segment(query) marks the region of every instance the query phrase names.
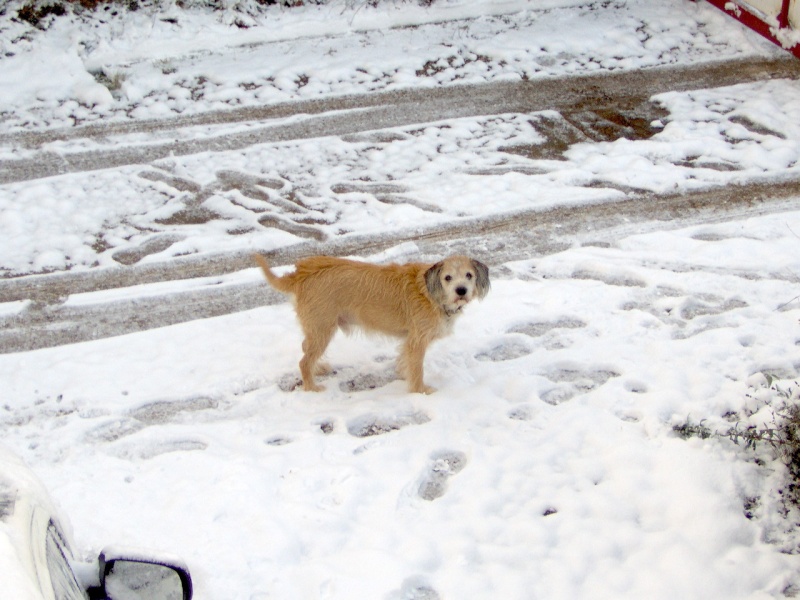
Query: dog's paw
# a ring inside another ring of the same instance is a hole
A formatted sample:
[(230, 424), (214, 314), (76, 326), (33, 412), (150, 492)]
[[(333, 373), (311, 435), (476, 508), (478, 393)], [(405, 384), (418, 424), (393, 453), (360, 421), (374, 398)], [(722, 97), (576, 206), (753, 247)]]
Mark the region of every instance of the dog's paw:
[(417, 393), (429, 395), (435, 393), (438, 389), (431, 386), (424, 384), (418, 387), (410, 387), (409, 390), (410, 393)]
[(303, 390), (310, 392), (321, 392), (325, 390), (325, 387), (314, 383), (309, 383), (303, 382)]

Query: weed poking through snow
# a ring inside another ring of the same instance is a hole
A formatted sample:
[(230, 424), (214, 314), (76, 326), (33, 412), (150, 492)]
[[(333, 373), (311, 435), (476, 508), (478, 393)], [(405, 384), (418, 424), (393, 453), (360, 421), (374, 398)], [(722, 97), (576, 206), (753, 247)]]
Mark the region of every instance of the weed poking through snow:
[[(752, 424), (738, 418), (733, 425), (722, 429), (714, 429), (706, 424), (706, 419), (694, 423), (690, 418), (672, 428), (681, 439), (697, 438), (702, 439), (716, 438), (727, 439), (753, 453), (755, 462), (762, 466), (779, 461), (786, 467), (785, 482), (779, 491), (782, 517), (786, 518), (800, 510), (800, 389), (795, 381), (791, 386), (780, 386), (773, 376), (764, 373), (760, 389), (747, 396), (751, 410), (744, 410), (750, 416), (760, 413), (759, 424)], [(762, 449), (768, 449), (768, 456), (763, 455)], [(792, 551), (800, 553), (800, 546)], [(752, 503), (758, 504), (757, 499), (751, 499)]]

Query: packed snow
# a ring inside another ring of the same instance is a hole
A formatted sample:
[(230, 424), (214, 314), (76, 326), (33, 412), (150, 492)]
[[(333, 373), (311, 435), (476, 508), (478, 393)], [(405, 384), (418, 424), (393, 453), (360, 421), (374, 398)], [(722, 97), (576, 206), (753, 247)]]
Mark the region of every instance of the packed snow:
[[(337, 335), (326, 356), (335, 370), (319, 395), (298, 390), (301, 336), (290, 302), (103, 340), (0, 356), (0, 427), (4, 443), (28, 461), (69, 516), (80, 548), (88, 555), (113, 542), (180, 554), (192, 569), (197, 598), (264, 600), (270, 598), (425, 600), (504, 598), (570, 599), (780, 598), (800, 591), (798, 540), (781, 500), (785, 469), (763, 447), (757, 455), (726, 439), (680, 439), (672, 428), (689, 421), (718, 429), (768, 423), (781, 402), (793, 396), (800, 360), (798, 321), (800, 270), (800, 210), (708, 224), (664, 224), (663, 229), (592, 241), (536, 258), (491, 264), (492, 290), (484, 301), (465, 307), (452, 335), (431, 346), (426, 359), (426, 382), (440, 390), (431, 396), (411, 395), (395, 374), (396, 341), (381, 337)], [(612, 201), (630, 194), (663, 193), (796, 177), (800, 162), (799, 82), (780, 79), (714, 89), (660, 94), (650, 100), (661, 112), (648, 139), (575, 143), (558, 159), (505, 151), (544, 143), (543, 124), (561, 118), (555, 111), (454, 119), (350, 136), (266, 144), (0, 185), (0, 272), (8, 278), (46, 272), (100, 270), (235, 250), (265, 250), (359, 234), (381, 239), (395, 230), (542, 208)], [(432, 87), (775, 55), (779, 51), (709, 5), (679, 0), (584, 3), (569, 1), (440, 2), (427, 9), (403, 4), (277, 9), (258, 15), (177, 10), (168, 20), (147, 12), (107, 14), (102, 27), (84, 17), (58, 17), (43, 33), (3, 17), (1, 26), (0, 160), (36, 156), (24, 133), (172, 118), (276, 102), (415, 86)], [(149, 131), (52, 141), (44, 148), (56, 156), (87, 149), (106, 150), (154, 144), (160, 133)], [(365, 258), (375, 262), (417, 260), (424, 253), (413, 241)], [(155, 292), (151, 289), (99, 291), (62, 300), (72, 305)], [(229, 134), (251, 124), (239, 123), (180, 131), (188, 137)], [(253, 267), (218, 281), (257, 282), (263, 276)], [(0, 303), (0, 316), (22, 314), (30, 302)], [(192, 209), (212, 218), (175, 218)]]

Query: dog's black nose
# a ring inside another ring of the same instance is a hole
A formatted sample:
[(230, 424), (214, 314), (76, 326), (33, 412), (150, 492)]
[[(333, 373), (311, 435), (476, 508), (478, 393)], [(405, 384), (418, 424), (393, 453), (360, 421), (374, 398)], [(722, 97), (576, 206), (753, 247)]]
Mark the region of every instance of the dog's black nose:
[(460, 286), (455, 289), (455, 291), (459, 296), (463, 296), (466, 295), (467, 291), (466, 287)]

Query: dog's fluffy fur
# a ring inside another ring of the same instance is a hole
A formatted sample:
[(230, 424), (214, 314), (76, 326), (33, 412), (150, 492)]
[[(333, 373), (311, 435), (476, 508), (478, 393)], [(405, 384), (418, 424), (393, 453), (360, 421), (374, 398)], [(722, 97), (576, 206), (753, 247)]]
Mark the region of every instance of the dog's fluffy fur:
[(300, 368), (304, 390), (319, 391), (323, 388), (315, 383), (314, 376), (328, 369), (319, 365), (319, 361), (338, 327), (347, 333), (354, 326), (404, 339), (397, 370), (407, 381), (410, 392), (431, 393), (435, 390), (423, 383), (423, 361), (427, 347), (433, 341), (450, 333), (455, 319), (466, 304), (475, 298), (482, 299), (490, 289), (488, 269), (484, 264), (464, 256), (454, 256), (432, 265), (420, 263), (378, 265), (325, 256), (312, 257), (299, 261), (294, 272), (281, 277), (275, 275), (264, 257), (256, 254), (256, 258), (270, 284), (276, 289), (293, 296), (297, 315), (305, 337), (302, 345), (304, 354), (300, 362)]

